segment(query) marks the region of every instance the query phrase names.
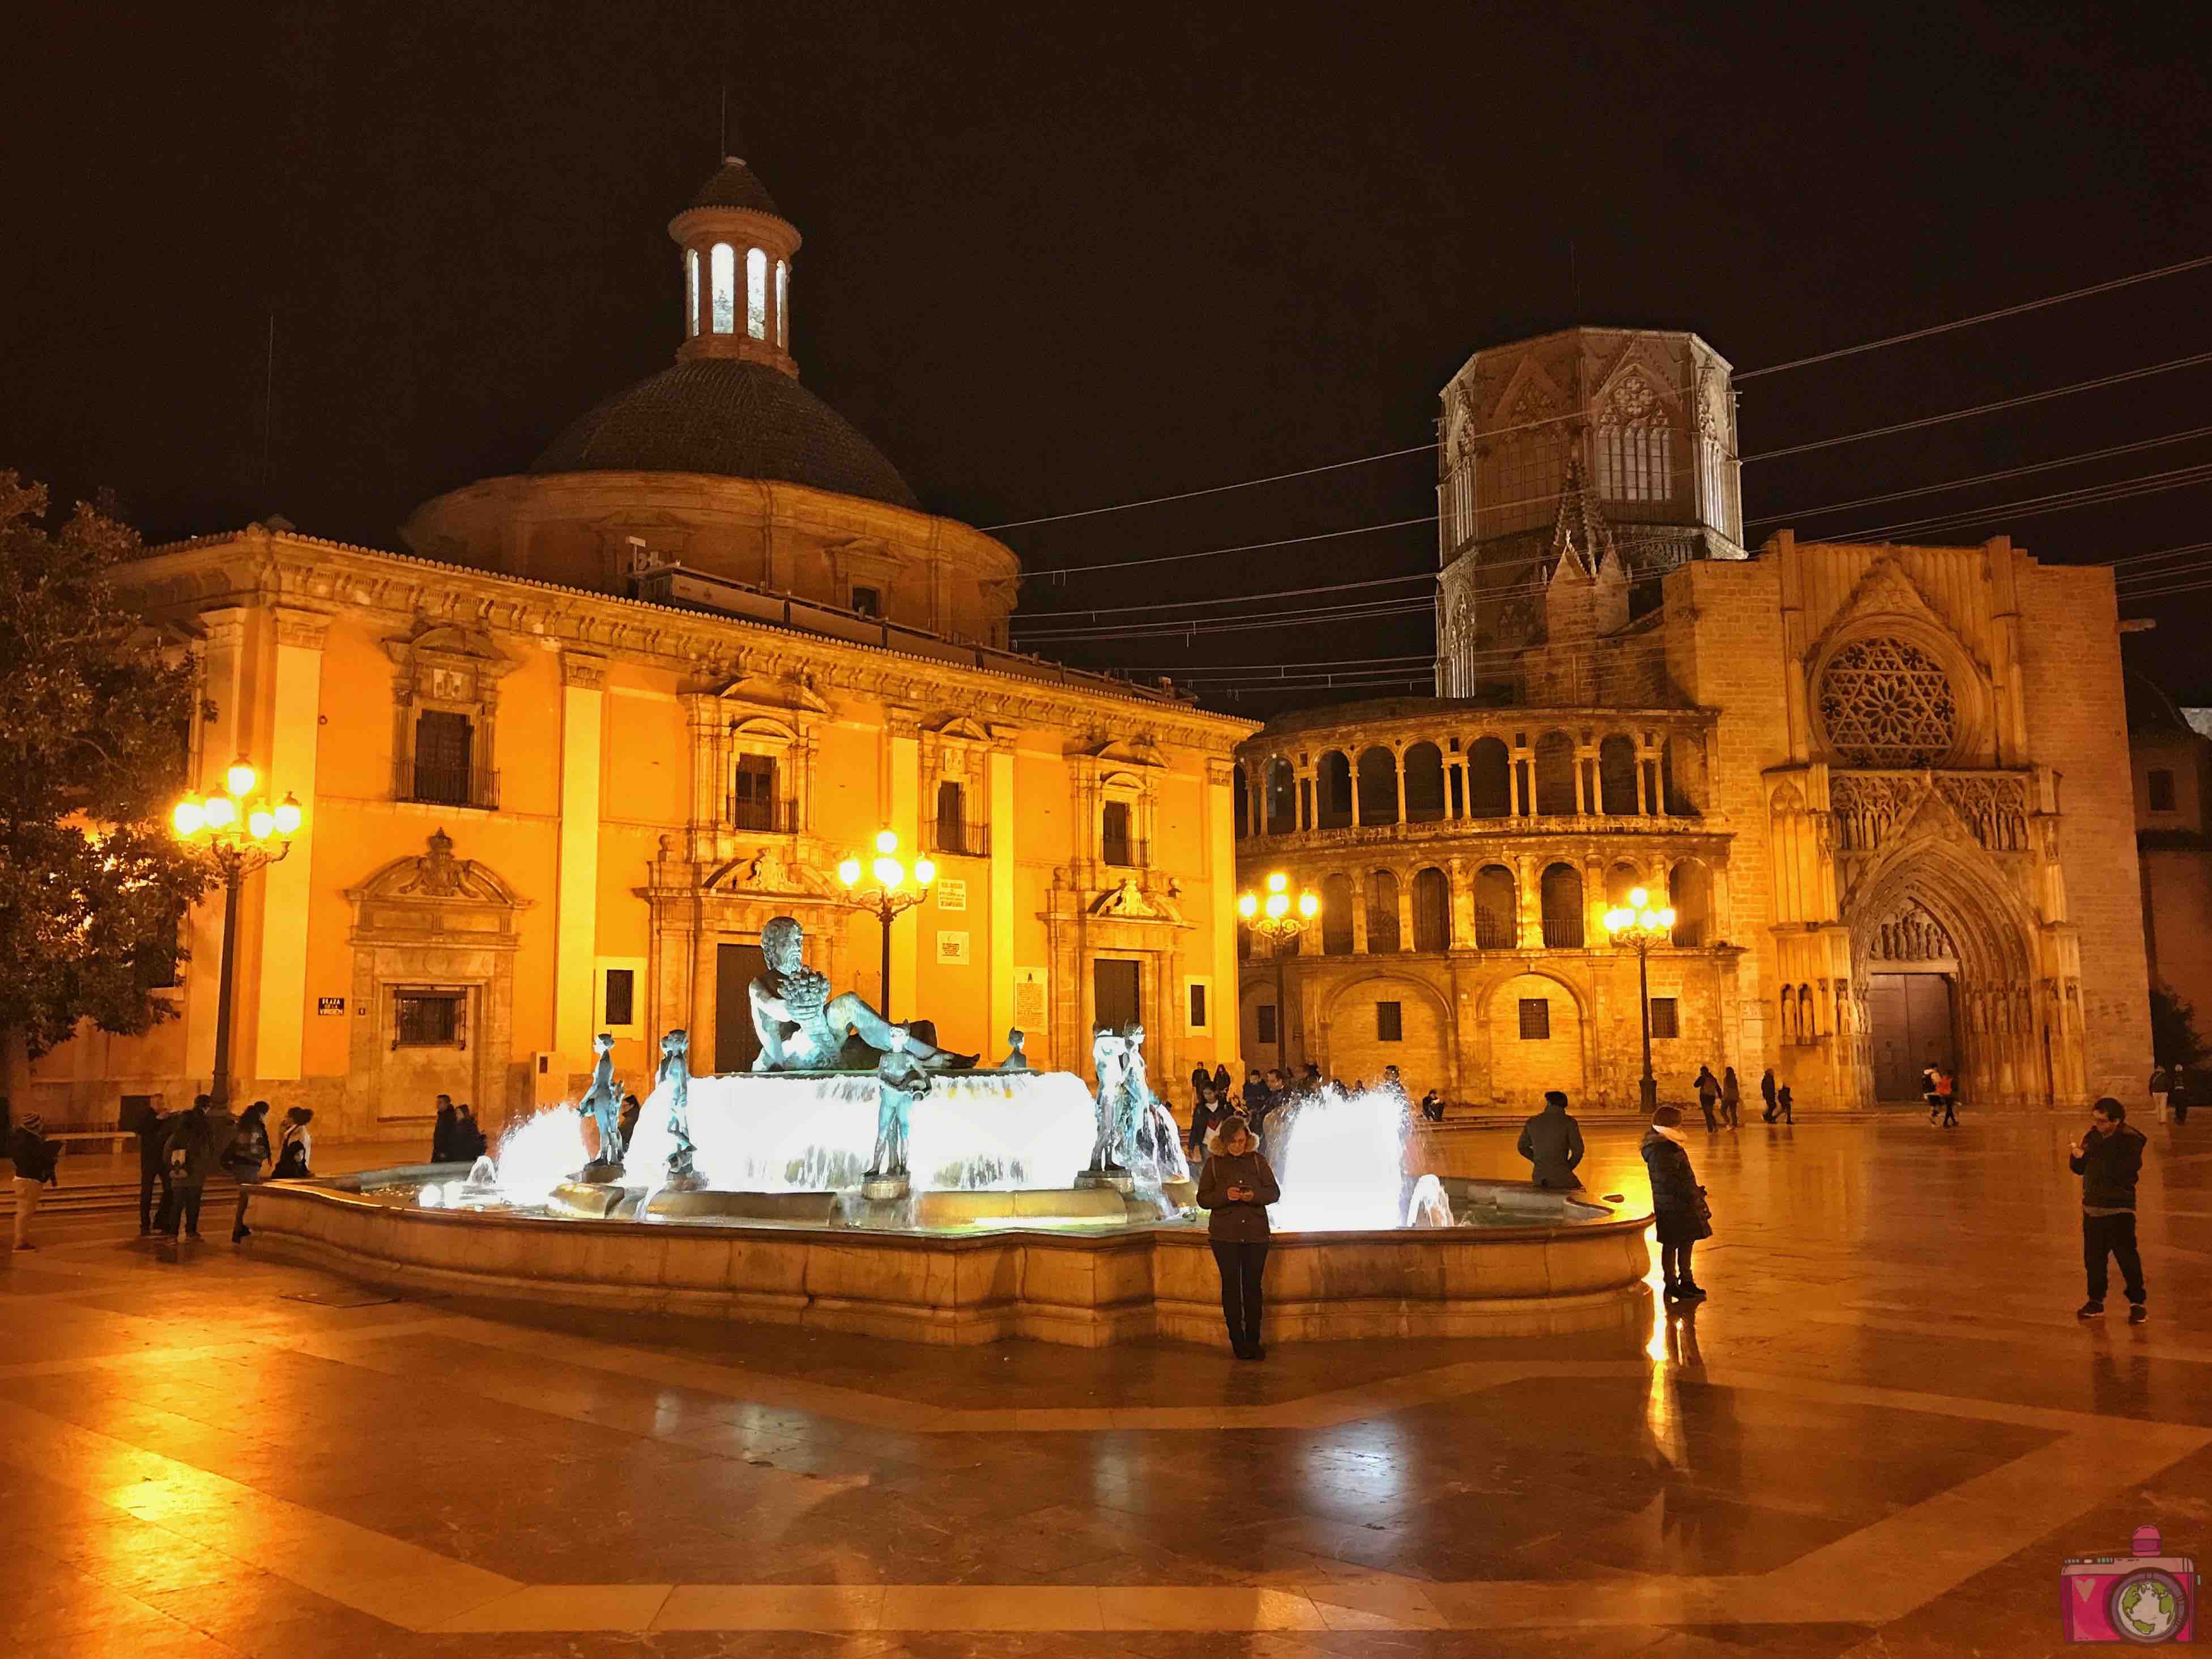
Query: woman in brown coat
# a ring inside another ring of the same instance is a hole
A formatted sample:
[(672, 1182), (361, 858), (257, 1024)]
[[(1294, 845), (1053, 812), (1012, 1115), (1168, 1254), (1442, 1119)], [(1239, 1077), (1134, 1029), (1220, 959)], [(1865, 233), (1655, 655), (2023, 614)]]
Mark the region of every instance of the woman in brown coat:
[(1267, 1206), (1280, 1198), (1279, 1186), (1273, 1170), (1257, 1149), (1244, 1118), (1232, 1115), (1219, 1125), (1210, 1139), (1213, 1155), (1205, 1162), (1197, 1195), (1198, 1204), (1209, 1211), (1209, 1234), (1220, 1278), (1224, 1316), (1233, 1350), (1239, 1358), (1256, 1360), (1266, 1358), (1261, 1339), (1262, 1276), (1271, 1237)]

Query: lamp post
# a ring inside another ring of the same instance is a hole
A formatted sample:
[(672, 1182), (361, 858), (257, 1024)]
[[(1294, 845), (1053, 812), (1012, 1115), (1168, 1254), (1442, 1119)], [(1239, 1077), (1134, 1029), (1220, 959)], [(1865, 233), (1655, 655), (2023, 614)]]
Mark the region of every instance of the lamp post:
[(1287, 876), (1278, 871), (1267, 876), (1264, 894), (1249, 890), (1241, 895), (1237, 904), (1239, 915), (1249, 927), (1271, 941), (1277, 963), (1278, 1064), (1287, 1077), (1288, 1000), (1286, 985), (1287, 950), (1320, 908), (1318, 896), (1302, 887), (1293, 897)]
[(1629, 892), (1627, 906), (1607, 909), (1602, 919), (1613, 944), (1633, 950), (1638, 960), (1640, 1009), (1642, 1018), (1642, 1074), (1640, 1081), (1640, 1105), (1647, 1116), (1657, 1105), (1656, 1080), (1652, 1066), (1650, 1006), (1648, 977), (1648, 958), (1650, 949), (1670, 940), (1676, 914), (1671, 907), (1650, 908), (1649, 893), (1640, 886)]
[(906, 887), (909, 869), (897, 858), (898, 839), (895, 832), (887, 829), (878, 831), (873, 842), (876, 855), (865, 872), (874, 878), (875, 890), (865, 895), (858, 890), (865, 871), (862, 860), (857, 856), (848, 857), (838, 866), (839, 879), (855, 901), (878, 918), (881, 927), (882, 1016), (890, 1020), (890, 928), (895, 917), (921, 902), (936, 872), (933, 862), (927, 857), (917, 858), (910, 869), (914, 887)]
[(242, 755), (226, 769), (224, 792), (182, 797), (172, 810), (171, 826), (179, 841), (203, 854), (223, 884), (225, 894), (211, 1096), (217, 1107), (226, 1105), (229, 1097), (229, 1075), (234, 976), (234, 945), (240, 895), (244, 878), (288, 856), (291, 838), (302, 827), (304, 811), (292, 793), (271, 807), (253, 766)]

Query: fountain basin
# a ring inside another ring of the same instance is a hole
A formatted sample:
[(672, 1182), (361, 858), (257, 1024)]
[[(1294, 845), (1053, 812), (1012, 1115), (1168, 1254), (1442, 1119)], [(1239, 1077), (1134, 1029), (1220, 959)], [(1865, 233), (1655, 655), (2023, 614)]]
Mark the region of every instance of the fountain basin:
[[(307, 1182), (268, 1182), (251, 1191), (252, 1225), (267, 1246), (382, 1283), (571, 1305), (792, 1324), (934, 1344), (976, 1344), (1015, 1338), (1092, 1347), (1159, 1336), (1225, 1347), (1217, 1273), (1203, 1227), (1182, 1223), (1000, 1212), (996, 1229), (915, 1220), (898, 1229), (772, 1219), (574, 1220), (506, 1209), (426, 1209), (391, 1194), (459, 1172), (416, 1168)], [(1626, 1328), (1648, 1317), (1649, 1217), (1512, 1182), (1455, 1182), (1454, 1206), (1498, 1213), (1499, 1223), (1373, 1231), (1277, 1232), (1266, 1276), (1269, 1340), (1346, 1340), (1389, 1337), (1532, 1336)], [(936, 1200), (1051, 1201), (1071, 1193), (917, 1194)], [(1545, 1214), (1507, 1218), (1506, 1195)]]

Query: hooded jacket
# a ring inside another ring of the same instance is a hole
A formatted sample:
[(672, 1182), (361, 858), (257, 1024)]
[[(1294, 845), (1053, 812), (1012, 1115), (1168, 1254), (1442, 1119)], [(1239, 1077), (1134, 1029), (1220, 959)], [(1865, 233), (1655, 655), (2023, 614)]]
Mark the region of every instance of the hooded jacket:
[(2090, 1209), (2132, 1211), (2135, 1207), (2136, 1188), (2146, 1145), (2144, 1134), (2124, 1121), (2107, 1132), (2085, 1136), (2083, 1155), (2069, 1158), (2069, 1169), (2082, 1177), (2082, 1203)]

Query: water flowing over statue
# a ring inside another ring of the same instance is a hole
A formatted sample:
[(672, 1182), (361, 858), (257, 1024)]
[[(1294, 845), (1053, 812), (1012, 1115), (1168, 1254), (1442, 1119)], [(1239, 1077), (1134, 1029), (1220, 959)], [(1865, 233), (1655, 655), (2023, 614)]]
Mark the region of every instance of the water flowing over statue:
[(665, 1033), (660, 1045), (661, 1057), (656, 1079), (656, 1088), (667, 1091), (668, 1126), (673, 1144), (665, 1163), (668, 1186), (682, 1188), (705, 1185), (695, 1164), (696, 1146), (690, 1136), (688, 1056), (688, 1030), (678, 1029)]
[(1189, 1167), (1182, 1150), (1180, 1131), (1164, 1105), (1149, 1088), (1148, 1073), (1143, 1054), (1146, 1032), (1141, 1024), (1133, 1023), (1121, 1030), (1125, 1049), (1121, 1121), (1127, 1163), (1135, 1174), (1152, 1182), (1189, 1179)]
[[(879, 1054), (891, 1052), (896, 1027), (852, 992), (831, 995), (827, 975), (805, 964), (803, 928), (795, 917), (778, 916), (762, 929), (761, 945), (767, 970), (751, 981), (749, 989), (753, 1022), (762, 1048), (751, 1067), (756, 1073), (835, 1069), (848, 1027)], [(973, 1067), (975, 1055), (955, 1055), (909, 1036), (904, 1048), (920, 1066), (936, 1070)]]
[(864, 1181), (872, 1183), (902, 1181), (908, 1175), (908, 1140), (914, 1101), (927, 1096), (933, 1087), (931, 1074), (908, 1050), (908, 1034), (895, 1026), (891, 1032), (892, 1048), (884, 1054), (877, 1067), (879, 1107), (875, 1148)]
[(1127, 1037), (1117, 1029), (1104, 1026), (1094, 1034), (1093, 1060), (1097, 1086), (1097, 1137), (1087, 1174), (1125, 1176), (1130, 1137), (1123, 1132), (1129, 1052)]
[(590, 1085), (578, 1108), (580, 1115), (592, 1119), (598, 1129), (599, 1151), (585, 1170), (619, 1172), (623, 1166), (623, 1145), (618, 1122), (622, 1097), (614, 1079), (612, 1056), (614, 1040), (611, 1033), (601, 1032), (592, 1039), (596, 1059)]

